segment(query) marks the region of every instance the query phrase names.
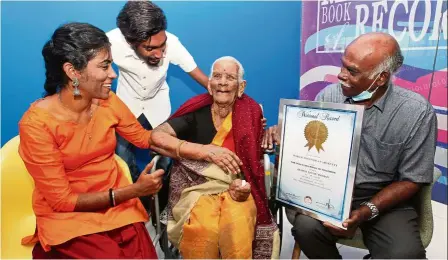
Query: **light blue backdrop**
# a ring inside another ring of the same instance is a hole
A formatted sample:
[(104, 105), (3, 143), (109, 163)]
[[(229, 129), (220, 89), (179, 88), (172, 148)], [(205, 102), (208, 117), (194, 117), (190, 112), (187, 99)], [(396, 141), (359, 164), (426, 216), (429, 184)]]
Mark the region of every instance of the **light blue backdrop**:
[[(173, 2), (163, 1), (157, 2), (166, 13), (168, 20), (168, 30), (177, 35), (193, 56), (201, 69), (208, 74), (211, 64), (216, 58), (226, 55), (234, 56), (241, 61), (246, 71), (246, 78), (248, 82), (247, 93), (263, 105), (269, 126), (276, 123), (280, 98), (298, 98), (301, 6), (300, 2)], [(18, 133), (17, 124), (30, 103), (42, 96), (45, 70), (40, 50), (56, 28), (63, 23), (74, 21), (91, 23), (106, 31), (115, 28), (115, 18), (125, 2), (104, 2), (100, 1), (88, 2), (1, 2), (1, 110), (1, 146)], [(170, 66), (168, 81), (170, 86), (173, 109), (194, 95), (206, 91), (176, 66)]]

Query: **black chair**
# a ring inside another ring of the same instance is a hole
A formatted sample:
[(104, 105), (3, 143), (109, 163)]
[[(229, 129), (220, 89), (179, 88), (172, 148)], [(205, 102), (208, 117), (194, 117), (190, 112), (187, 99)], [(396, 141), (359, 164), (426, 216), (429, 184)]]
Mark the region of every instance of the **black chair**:
[(165, 209), (168, 204), (169, 194), (169, 184), (171, 169), (173, 164), (173, 160), (171, 158), (152, 153), (154, 164), (153, 168), (151, 169), (151, 173), (159, 169), (163, 169), (165, 172), (163, 179), (163, 185), (161, 190), (156, 194), (152, 196), (150, 208), (150, 215), (152, 224), (156, 231), (156, 237), (152, 239), (155, 247), (159, 244), (161, 248), (165, 255), (165, 259), (174, 259), (179, 258), (180, 255), (177, 249), (169, 245), (167, 231), (167, 227), (160, 220), (160, 213)]

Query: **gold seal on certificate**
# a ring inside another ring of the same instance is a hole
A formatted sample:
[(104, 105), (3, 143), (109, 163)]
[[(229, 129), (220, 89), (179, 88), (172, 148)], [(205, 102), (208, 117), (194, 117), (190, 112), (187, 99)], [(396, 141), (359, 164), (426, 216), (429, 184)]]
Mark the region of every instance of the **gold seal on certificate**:
[(307, 147), (309, 151), (314, 145), (319, 153), (321, 149), (322, 150), (324, 151), (322, 145), (327, 139), (328, 135), (328, 130), (326, 126), (323, 122), (317, 120), (313, 120), (308, 123), (305, 127), (304, 132), (305, 137), (308, 143), (304, 146)]

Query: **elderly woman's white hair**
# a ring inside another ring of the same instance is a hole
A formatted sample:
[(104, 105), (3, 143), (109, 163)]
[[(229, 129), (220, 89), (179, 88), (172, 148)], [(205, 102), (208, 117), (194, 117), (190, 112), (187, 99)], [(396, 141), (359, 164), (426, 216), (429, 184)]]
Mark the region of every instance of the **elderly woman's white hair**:
[(214, 61), (211, 67), (211, 70), (209, 78), (211, 78), (213, 73), (213, 69), (216, 63), (220, 62), (221, 61), (230, 61), (236, 63), (238, 67), (238, 81), (241, 82), (245, 79), (243, 79), (244, 75), (244, 69), (241, 63), (235, 58), (231, 56), (223, 56)]

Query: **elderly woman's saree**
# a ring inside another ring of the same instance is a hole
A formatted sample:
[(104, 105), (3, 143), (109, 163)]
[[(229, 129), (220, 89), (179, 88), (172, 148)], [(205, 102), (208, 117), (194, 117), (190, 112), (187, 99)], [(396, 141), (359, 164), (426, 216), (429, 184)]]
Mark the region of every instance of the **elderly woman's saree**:
[[(220, 223), (234, 223), (239, 216), (246, 216), (246, 228), (235, 230), (232, 225), (225, 226), (229, 230), (224, 233), (235, 233), (241, 239), (240, 243), (227, 243), (236, 248), (223, 248), (227, 244), (224, 237), (219, 242), (220, 249), (239, 251), (238, 245), (245, 246), (243, 240), (252, 241), (252, 258), (259, 259), (277, 258), (279, 253), (279, 234), (277, 226), (273, 219), (268, 207), (264, 183), (264, 172), (261, 160), (262, 156), (261, 143), (262, 130), (261, 121), (261, 109), (257, 103), (246, 95), (242, 97), (236, 101), (232, 114), (228, 116), (214, 138), (213, 144), (222, 146), (234, 151), (243, 162), (242, 170), (244, 177), (251, 185), (251, 195), (246, 202), (233, 202), (228, 193), (229, 185), (236, 176), (226, 174), (217, 166), (211, 163), (200, 161), (182, 160), (175, 162), (172, 171), (170, 183), (170, 199), (168, 209), (168, 233), (170, 241), (177, 246), (187, 242), (192, 246), (206, 243), (207, 236), (201, 235), (201, 230), (197, 229), (198, 234), (193, 241), (183, 241), (183, 229), (189, 222), (190, 218), (195, 217), (195, 207), (204, 207), (208, 202), (211, 208), (215, 205), (217, 200), (227, 204), (232, 209), (228, 217), (221, 215)], [(208, 95), (204, 94), (187, 101), (171, 118), (177, 117), (194, 111), (208, 105), (212, 104), (212, 98)], [(250, 228), (255, 223), (254, 228)]]

